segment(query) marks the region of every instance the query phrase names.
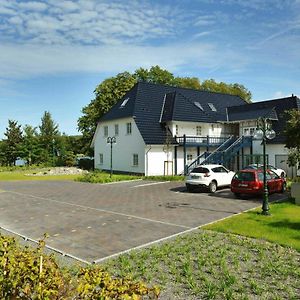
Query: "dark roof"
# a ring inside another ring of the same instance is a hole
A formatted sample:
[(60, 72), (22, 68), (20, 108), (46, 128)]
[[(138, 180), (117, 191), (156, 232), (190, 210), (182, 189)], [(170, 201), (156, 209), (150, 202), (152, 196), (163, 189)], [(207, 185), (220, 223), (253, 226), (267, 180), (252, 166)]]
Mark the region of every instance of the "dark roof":
[(262, 107), (258, 109), (247, 105), (242, 106), (228, 107), (228, 121), (230, 122), (246, 120), (255, 120), (259, 118), (260, 117), (266, 118), (272, 120), (278, 120), (278, 119), (274, 105), (273, 107)]
[[(139, 82), (117, 103), (111, 108), (109, 112), (102, 117), (100, 121), (113, 120), (128, 117), (133, 117), (142, 136), (146, 144), (164, 144), (166, 140), (166, 133), (165, 122), (174, 120), (179, 121), (202, 122), (208, 122), (213, 123), (227, 120), (226, 109), (229, 106), (247, 104), (244, 100), (237, 96), (225, 94), (169, 86), (144, 82)], [(121, 107), (122, 102), (129, 97), (129, 99), (125, 106)], [(216, 111), (212, 111), (208, 104), (211, 103), (216, 109)], [(203, 110), (194, 104), (197, 102), (202, 106)]]
[(295, 96), (291, 96), (291, 97), (269, 100), (247, 104), (239, 106), (228, 107), (228, 121), (249, 120), (255, 120), (261, 117), (269, 118), (272, 122), (272, 127), (276, 133), (276, 137), (267, 143), (285, 143), (285, 139), (284, 132), (288, 116), (286, 112), (287, 110), (296, 109), (300, 109), (300, 100)]

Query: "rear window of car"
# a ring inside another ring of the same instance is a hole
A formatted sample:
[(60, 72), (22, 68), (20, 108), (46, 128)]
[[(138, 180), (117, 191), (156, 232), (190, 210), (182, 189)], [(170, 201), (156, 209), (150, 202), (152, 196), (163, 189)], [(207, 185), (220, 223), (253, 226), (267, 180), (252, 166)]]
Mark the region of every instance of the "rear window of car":
[(209, 170), (206, 168), (201, 167), (197, 167), (193, 169), (191, 173), (209, 173)]
[(238, 172), (234, 175), (234, 179), (236, 179), (242, 181), (255, 181), (255, 174), (252, 172)]

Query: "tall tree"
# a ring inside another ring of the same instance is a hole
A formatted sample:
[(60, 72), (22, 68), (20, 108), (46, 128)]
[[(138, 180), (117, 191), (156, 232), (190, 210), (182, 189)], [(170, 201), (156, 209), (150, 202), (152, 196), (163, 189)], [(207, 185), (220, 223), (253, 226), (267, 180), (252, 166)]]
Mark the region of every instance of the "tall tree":
[(6, 128), (6, 132), (3, 134), (7, 137), (4, 141), (4, 151), (8, 165), (15, 165), (15, 160), (16, 162), (17, 158), (21, 156), (21, 149), (23, 138), (22, 134), (21, 125), (18, 125), (18, 122), (13, 120), (8, 120), (8, 127)]
[(59, 135), (58, 125), (56, 124), (52, 118), (51, 113), (47, 111), (45, 111), (43, 116), (41, 119), (41, 124), (39, 127), (40, 133), (39, 138), (40, 136), (40, 144), (43, 148), (44, 149), (43, 154), (43, 160), (49, 162), (52, 157), (52, 160), (54, 156), (55, 144), (56, 140)]
[(86, 154), (96, 128), (97, 121), (118, 101), (133, 87), (136, 82), (141, 81), (187, 88), (200, 89), (217, 92), (227, 93), (239, 96), (249, 102), (251, 98), (251, 94), (243, 85), (237, 84), (226, 84), (222, 82), (218, 83), (213, 80), (206, 80), (202, 85), (197, 77), (175, 77), (172, 73), (157, 66), (154, 66), (149, 69), (141, 68), (138, 69), (132, 74), (128, 72), (121, 73), (114, 77), (108, 78), (98, 85), (95, 90), (95, 98), (86, 106), (82, 110), (83, 115), (78, 120), (78, 128), (83, 134), (83, 138), (87, 145)]
[(39, 139), (37, 131), (37, 128), (27, 124), (23, 127), (24, 137), (23, 136), (22, 152), (22, 157), (26, 160), (29, 165), (34, 164), (41, 163), (42, 161), (41, 154), (43, 150), (39, 143)]
[(136, 78), (128, 72), (124, 72), (117, 75), (117, 76), (109, 78), (105, 80), (97, 86), (94, 92), (96, 97), (86, 106), (82, 110), (83, 116), (80, 117), (78, 121), (78, 126), (79, 130), (83, 133), (84, 140), (87, 147), (85, 150), (86, 154), (90, 151), (89, 148), (92, 138), (94, 132), (96, 127), (97, 122), (116, 102), (124, 96), (126, 92), (132, 88), (136, 82)]
[(234, 95), (239, 96), (247, 102), (250, 103), (252, 95), (250, 91), (245, 87), (241, 84), (236, 83), (232, 84), (227, 84), (223, 82), (217, 82), (213, 79), (208, 79), (210, 80), (205, 80), (201, 85), (201, 90), (216, 92)]
[(286, 136), (286, 145), (285, 145), (289, 150), (289, 156), (288, 160), (290, 165), (294, 166), (300, 163), (300, 111), (295, 109), (287, 112), (289, 116), (289, 119), (286, 124), (285, 134)]

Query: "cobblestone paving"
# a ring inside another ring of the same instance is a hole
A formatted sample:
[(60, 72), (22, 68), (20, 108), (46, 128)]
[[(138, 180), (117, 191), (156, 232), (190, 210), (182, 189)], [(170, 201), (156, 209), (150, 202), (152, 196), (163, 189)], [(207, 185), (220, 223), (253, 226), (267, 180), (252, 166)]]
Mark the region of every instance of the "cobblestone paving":
[[(37, 240), (41, 238), (44, 233), (48, 233), (47, 245), (89, 262), (97, 261), (108, 256), (189, 230), (199, 226), (240, 212), (260, 205), (260, 200), (252, 198), (241, 200), (235, 199), (229, 189), (220, 190), (214, 196), (207, 193), (186, 193), (183, 182), (173, 182), (161, 183), (145, 181), (124, 182), (104, 185), (73, 182), (51, 181), (13, 181), (9, 182), (0, 182), (0, 227)], [(283, 195), (275, 194), (270, 197), (271, 200), (278, 200)]]

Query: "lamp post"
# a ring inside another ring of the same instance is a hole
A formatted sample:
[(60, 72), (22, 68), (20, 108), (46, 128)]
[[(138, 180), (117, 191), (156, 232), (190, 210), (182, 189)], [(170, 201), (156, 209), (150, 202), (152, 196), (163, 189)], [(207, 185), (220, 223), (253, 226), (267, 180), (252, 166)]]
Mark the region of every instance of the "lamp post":
[(112, 152), (113, 144), (116, 143), (116, 137), (107, 137), (107, 143), (110, 144), (110, 151), (111, 149), (110, 154), (110, 179), (112, 176)]
[(263, 151), (263, 180), (264, 192), (263, 196), (262, 213), (264, 215), (270, 215), (269, 208), (268, 190), (266, 174), (267, 167), (266, 156), (266, 143), (267, 139), (271, 139), (275, 138), (276, 134), (274, 130), (271, 129), (271, 125), (267, 123), (267, 118), (259, 118), (257, 122), (257, 128), (256, 132), (254, 136), (257, 139), (262, 139)]

